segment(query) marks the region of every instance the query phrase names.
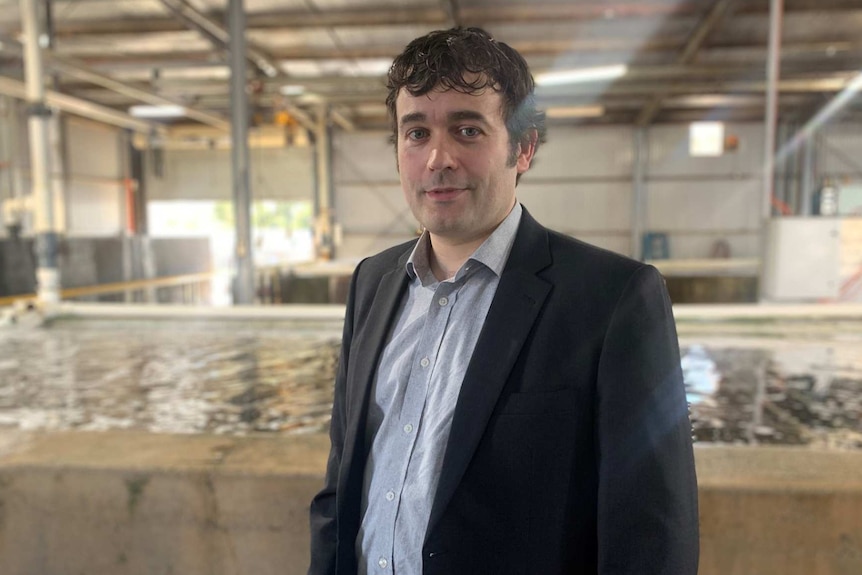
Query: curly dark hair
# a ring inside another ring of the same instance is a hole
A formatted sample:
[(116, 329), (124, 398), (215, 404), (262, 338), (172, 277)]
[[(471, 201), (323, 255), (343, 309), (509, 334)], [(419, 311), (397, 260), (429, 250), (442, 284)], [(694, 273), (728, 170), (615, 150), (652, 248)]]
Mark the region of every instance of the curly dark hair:
[(398, 93), (403, 87), (413, 96), (424, 95), (439, 86), (469, 94), (474, 94), (490, 88), (500, 93), (503, 100), (503, 114), (510, 140), (510, 165), (516, 161), (518, 144), (527, 143), (532, 139), (532, 130), (537, 132), (536, 146), (546, 140), (545, 113), (536, 109), (533, 78), (523, 57), (509, 45), (497, 41), (485, 30), (476, 27), (460, 28), (434, 31), (409, 43), (403, 52), (394, 60), (388, 75), (386, 104), (393, 132), (393, 143), (397, 138), (397, 120), (395, 106)]

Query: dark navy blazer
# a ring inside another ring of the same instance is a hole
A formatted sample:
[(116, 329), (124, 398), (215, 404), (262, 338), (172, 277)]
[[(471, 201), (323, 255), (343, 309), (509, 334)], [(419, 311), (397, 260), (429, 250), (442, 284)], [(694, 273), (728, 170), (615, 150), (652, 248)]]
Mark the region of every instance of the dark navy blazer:
[[(699, 545), (697, 493), (690, 429), (674, 321), (663, 279), (654, 268), (545, 229), (525, 211), (512, 250), (462, 384), (423, 548), (424, 575), (546, 575), (567, 574), (694, 575), (697, 571)], [(409, 242), (362, 261), (354, 274), (349, 295), (331, 425), (332, 446), (324, 487), (311, 504), (311, 575), (355, 575), (354, 544), (359, 526), (364, 464), (369, 449), (364, 428), (374, 370), (408, 283), (404, 265), (415, 242)]]

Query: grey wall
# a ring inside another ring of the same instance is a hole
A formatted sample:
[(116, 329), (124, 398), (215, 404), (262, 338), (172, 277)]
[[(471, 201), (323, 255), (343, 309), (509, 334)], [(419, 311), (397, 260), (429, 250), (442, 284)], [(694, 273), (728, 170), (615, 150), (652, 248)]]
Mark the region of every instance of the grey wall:
[(122, 180), (125, 175), (123, 133), (119, 129), (88, 121), (70, 117), (66, 122), (67, 175), (66, 182), (66, 234), (71, 237), (81, 236), (92, 237), (119, 235), (124, 230), (126, 205), (125, 188)]
[[(720, 158), (689, 158), (688, 153), (688, 125), (660, 126), (649, 129), (646, 208), (643, 218), (643, 230), (668, 233), (672, 258), (708, 258), (713, 242), (723, 239), (730, 244), (733, 257), (756, 257), (759, 247), (759, 224), (762, 193), (759, 176), (763, 153), (762, 127), (758, 124), (729, 125), (726, 132), (739, 136), (739, 149)], [(630, 243), (634, 130), (627, 127), (559, 127), (551, 127), (548, 142), (539, 150), (533, 167), (522, 179), (517, 195), (537, 219), (554, 229), (624, 254), (631, 254)], [(339, 134), (334, 142), (335, 202), (338, 218), (343, 227), (343, 242), (339, 253), (341, 257), (359, 257), (411, 236), (417, 225), (403, 203), (391, 146), (387, 142), (388, 132)]]
[[(232, 200), (232, 171), (230, 150), (213, 149), (209, 150), (166, 150), (162, 152), (161, 175), (157, 171), (157, 159), (152, 150), (145, 153), (145, 181), (149, 200)], [(254, 148), (250, 150), (250, 169), (252, 196), (255, 200), (312, 200), (314, 192), (314, 161), (312, 148), (307, 147), (293, 148)]]
[[(727, 241), (735, 258), (755, 257), (759, 254), (762, 195), (760, 172), (763, 161), (763, 130), (761, 124), (729, 124), (726, 131), (739, 138), (739, 149), (718, 158), (692, 158), (688, 156), (688, 125), (654, 126), (647, 133), (648, 153), (643, 230), (668, 233), (672, 258), (707, 258), (717, 240)], [(518, 197), (538, 219), (554, 229), (625, 254), (630, 254), (633, 144), (634, 133), (631, 127), (581, 127), (551, 126), (548, 143), (540, 149), (533, 168), (520, 183)], [(333, 141), (333, 182), (336, 216), (343, 231), (338, 257), (355, 259), (416, 235), (416, 224), (403, 200), (388, 131), (351, 133), (337, 132)], [(123, 134), (118, 130), (71, 118), (67, 119), (69, 235), (102, 236), (120, 234), (124, 223)], [(229, 152), (224, 150), (167, 150), (162, 153), (161, 176), (157, 176), (153, 153), (146, 152), (146, 185), (150, 200), (187, 199), (231, 200), (232, 186)], [(255, 199), (313, 200), (315, 183), (313, 149), (307, 148), (252, 149), (251, 158), (252, 189)], [(833, 125), (821, 129), (816, 150), (818, 182), (828, 175), (843, 181), (862, 180), (862, 125)], [(24, 165), (25, 186), (29, 188), (29, 172)], [(26, 130), (21, 145), (26, 150)]]
[[(122, 179), (125, 175), (124, 144), (125, 133), (120, 129), (70, 116), (61, 116), (61, 127), (65, 137), (64, 166), (54, 166), (52, 172), (65, 191), (60, 200), (55, 203), (55, 228), (70, 237), (97, 237), (114, 236), (122, 233), (125, 220), (125, 189)], [(3, 135), (0, 151), (0, 163), (9, 161), (9, 167), (0, 170), (0, 202), (12, 196), (12, 188), (17, 185), (25, 196), (31, 192), (31, 177), (29, 157), (29, 140), (25, 115), (21, 102), (10, 104), (6, 115), (0, 115), (0, 131)], [(30, 218), (24, 218), (24, 233), (29, 231)]]
[[(655, 126), (648, 130), (645, 208), (642, 217), (642, 230), (667, 233), (673, 258), (707, 258), (716, 242), (723, 239), (730, 247), (733, 258), (759, 257), (760, 247), (760, 222), (763, 199), (761, 177), (764, 147), (762, 124), (728, 124), (726, 134), (738, 137), (739, 147), (718, 158), (691, 158), (688, 153), (688, 125)], [(523, 178), (517, 192), (519, 198), (538, 219), (553, 229), (624, 254), (631, 255), (634, 130), (628, 127), (575, 127), (551, 126), (548, 142), (538, 151), (533, 167)], [(336, 212), (344, 232), (339, 255), (346, 258), (360, 257), (413, 236), (417, 225), (405, 206), (395, 168), (394, 151), (388, 140), (389, 132), (339, 133), (334, 142), (334, 183)], [(816, 164), (819, 182), (826, 177), (862, 180), (862, 125), (837, 125), (824, 128), (820, 133)]]

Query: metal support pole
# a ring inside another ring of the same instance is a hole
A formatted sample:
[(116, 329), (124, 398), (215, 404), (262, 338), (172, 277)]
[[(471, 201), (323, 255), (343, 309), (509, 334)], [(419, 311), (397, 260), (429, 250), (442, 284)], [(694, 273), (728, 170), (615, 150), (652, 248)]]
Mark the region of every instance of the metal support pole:
[(810, 216), (812, 211), (813, 194), (816, 184), (815, 168), (817, 144), (817, 131), (812, 131), (807, 136), (805, 142), (803, 156), (801, 191), (800, 207), (799, 212), (801, 216)]
[(774, 190), (775, 166), (775, 148), (778, 101), (778, 85), (780, 72), (781, 42), (783, 15), (783, 0), (770, 0), (770, 21), (767, 72), (767, 99), (765, 113), (764, 182), (762, 209), (762, 218), (767, 221), (771, 216), (771, 203)]
[(778, 86), (780, 71), (780, 59), (783, 13), (783, 0), (770, 0), (770, 20), (767, 67), (766, 73), (767, 77), (765, 119), (764, 165), (763, 182), (763, 191), (761, 215), (761, 248), (759, 286), (760, 299), (764, 301), (769, 265), (769, 223), (772, 213), (772, 199), (774, 191), (775, 171), (775, 147), (778, 104)]
[(16, 139), (17, 127), (17, 114), (15, 108), (15, 102), (10, 98), (0, 95), (0, 221), (6, 228), (19, 225), (18, 214), (12, 208), (14, 199), (18, 197), (15, 180), (16, 163), (13, 158), (17, 147)]
[(645, 180), (647, 160), (647, 147), (646, 128), (635, 128), (633, 143), (633, 187), (631, 221), (631, 253), (633, 258), (639, 260), (643, 259), (642, 247), (643, 243), (644, 215), (644, 210), (646, 203), (646, 197)]
[[(773, 177), (773, 183), (772, 196), (779, 202), (786, 202), (785, 194), (786, 176), (786, 171), (790, 154), (786, 154), (779, 156), (773, 152), (773, 167), (772, 171)], [(788, 139), (789, 127), (788, 123), (776, 123), (775, 140), (776, 144), (774, 149), (782, 149)]]
[(22, 0), (20, 5), (25, 48), (25, 72), (29, 122), (30, 148), (35, 224), (38, 266), (37, 273), (37, 295), (41, 304), (50, 304), (58, 302), (60, 298), (59, 286), (60, 282), (57, 260), (57, 236), (54, 226), (54, 209), (51, 185), (49, 134), (50, 111), (45, 102), (44, 76), (40, 46), (40, 28), (36, 0)]
[(316, 176), (317, 187), (315, 204), (316, 208), (315, 238), (318, 258), (328, 260), (334, 258), (334, 247), (333, 210), (331, 176), (331, 130), (328, 105), (323, 104), (318, 110), (315, 134)]
[(246, 67), (245, 16), (243, 0), (229, 0), (229, 9), (228, 13), (230, 40), (230, 50), (229, 57), (231, 73), (230, 89), (231, 97), (231, 128), (233, 180), (233, 195), (236, 235), (235, 245), (236, 271), (234, 287), (234, 304), (251, 304), (254, 300), (254, 275), (251, 236), (251, 220), (250, 215), (251, 199), (248, 137), (249, 121), (249, 109), (246, 88)]
[[(54, 231), (60, 234), (65, 234), (68, 228), (68, 212), (66, 208), (66, 181), (68, 157), (66, 151), (66, 133), (64, 119), (58, 110), (53, 110), (48, 126), (50, 158), (50, 163), (52, 175), (51, 186), (55, 217), (54, 222)], [(49, 55), (55, 48), (55, 38), (52, 0), (43, 0), (45, 12), (44, 23), (44, 36)], [(50, 88), (55, 91), (59, 91), (59, 74), (53, 70), (51, 74)]]

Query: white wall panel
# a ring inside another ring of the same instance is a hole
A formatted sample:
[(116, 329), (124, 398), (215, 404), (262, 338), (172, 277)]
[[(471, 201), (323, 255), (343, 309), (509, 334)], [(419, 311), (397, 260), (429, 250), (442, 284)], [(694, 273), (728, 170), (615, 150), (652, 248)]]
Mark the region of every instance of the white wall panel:
[(388, 232), (394, 229), (408, 232), (416, 228), (417, 224), (405, 202), (400, 186), (377, 186), (337, 185), (336, 205), (336, 215), (344, 233), (365, 233)]
[(334, 180), (336, 184), (345, 183), (352, 184), (363, 183), (398, 182), (394, 146), (388, 142), (390, 132), (379, 131), (367, 132), (339, 133), (333, 139), (333, 164)]
[(653, 231), (698, 230), (723, 230), (760, 229), (760, 182), (756, 180), (728, 180), (724, 181), (679, 182), (661, 182), (648, 184), (648, 206), (646, 220), (649, 229)]
[(416, 237), (416, 234), (389, 234), (385, 233), (371, 234), (361, 234), (355, 234), (345, 235), (341, 244), (338, 248), (338, 258), (346, 260), (357, 260), (369, 256)]
[(726, 126), (725, 134), (739, 137), (739, 146), (737, 150), (728, 152), (721, 157), (694, 158), (689, 155), (689, 143), (688, 124), (681, 125), (655, 126), (649, 129), (649, 155), (648, 172), (650, 176), (712, 176), (759, 175), (763, 165), (764, 136), (762, 126), (758, 124), (730, 124)]
[(123, 175), (123, 152), (120, 145), (120, 129), (76, 118), (70, 117), (66, 121), (67, 157), (68, 176), (73, 179), (77, 177), (95, 177), (120, 179)]
[(551, 178), (556, 179), (617, 176), (630, 177), (632, 169), (632, 146), (633, 130), (625, 127), (560, 127), (549, 130), (548, 141), (538, 149), (533, 168), (522, 178), (525, 183)]
[[(232, 168), (230, 150), (167, 150), (163, 153), (163, 175), (160, 179), (154, 172), (154, 159), (152, 150), (145, 154), (146, 183), (149, 200), (232, 200)], [(286, 148), (252, 149), (250, 153), (250, 182), (253, 200), (314, 200), (314, 164), (312, 148)]]
[(631, 212), (631, 185), (612, 182), (588, 184), (546, 184), (536, 183), (528, 186), (525, 181), (517, 190), (517, 196), (535, 218), (550, 228), (578, 237), (591, 231), (618, 231), (626, 233), (630, 226)]
[(83, 237), (106, 236), (116, 236), (122, 231), (123, 223), (123, 209), (122, 200), (123, 188), (118, 184), (100, 184), (89, 182), (78, 183), (72, 182), (66, 187), (67, 197), (68, 226), (67, 235)]

